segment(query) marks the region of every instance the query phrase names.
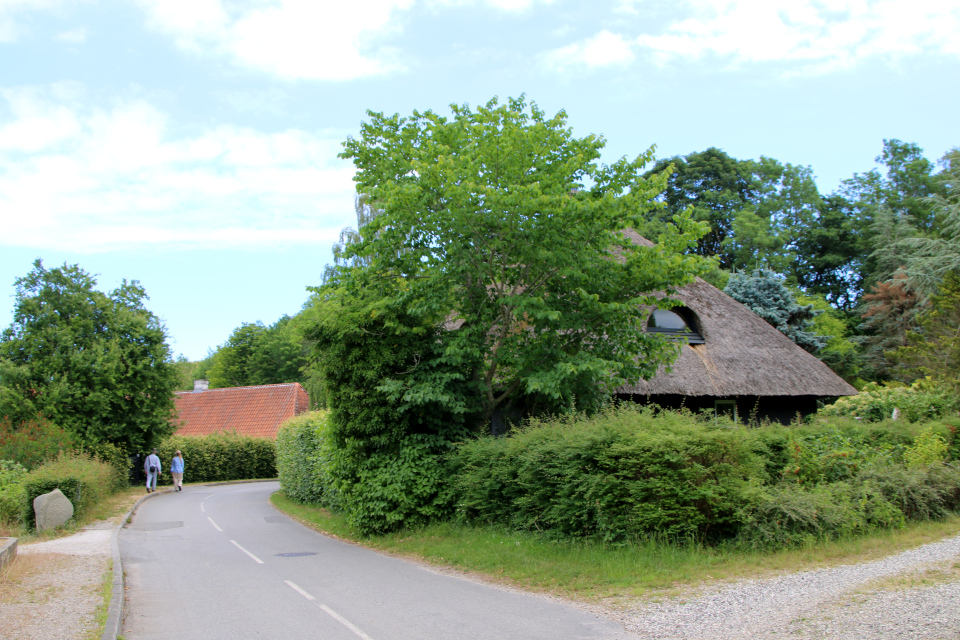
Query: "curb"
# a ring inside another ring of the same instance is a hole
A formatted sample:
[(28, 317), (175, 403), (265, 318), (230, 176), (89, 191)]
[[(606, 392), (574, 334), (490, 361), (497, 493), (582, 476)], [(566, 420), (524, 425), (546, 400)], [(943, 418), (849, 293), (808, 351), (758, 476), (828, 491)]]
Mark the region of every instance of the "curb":
[(0, 538), (0, 569), (8, 563), (13, 560), (17, 553), (18, 538)]
[(119, 532), (128, 522), (137, 509), (144, 501), (161, 494), (171, 492), (167, 491), (157, 491), (140, 497), (123, 517), (120, 522), (114, 529), (111, 536), (111, 546), (113, 562), (113, 580), (110, 603), (108, 607), (107, 618), (100, 640), (116, 640), (120, 632), (124, 615), (125, 593), (124, 575), (119, 546)]

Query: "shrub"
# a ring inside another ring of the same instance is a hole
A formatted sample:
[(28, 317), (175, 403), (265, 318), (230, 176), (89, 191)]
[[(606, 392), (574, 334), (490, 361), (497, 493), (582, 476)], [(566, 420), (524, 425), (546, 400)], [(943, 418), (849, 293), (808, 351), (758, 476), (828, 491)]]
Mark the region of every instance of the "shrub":
[(22, 482), (27, 470), (20, 464), (11, 460), (0, 460), (0, 523), (12, 525), (19, 521), (21, 515), (23, 486)]
[(840, 398), (834, 403), (819, 410), (817, 416), (828, 417), (847, 416), (869, 421), (878, 421), (891, 418), (896, 408), (899, 412), (900, 419), (914, 422), (938, 419), (957, 410), (958, 399), (951, 393), (943, 389), (933, 386), (923, 379), (908, 387), (882, 386), (870, 382), (858, 395)]
[(598, 538), (605, 541), (622, 541), (653, 534), (676, 538), (718, 539), (734, 535), (739, 528), (743, 506), (753, 501), (760, 483), (766, 478), (763, 461), (756, 453), (748, 431), (740, 429), (716, 428), (693, 417), (626, 406), (605, 411), (591, 419), (562, 418), (554, 421), (535, 421), (511, 438), (483, 438), (461, 445), (453, 461), (457, 473), (458, 515), (461, 520), (504, 524), (513, 528), (549, 531), (556, 535)]
[(277, 433), (277, 469), (282, 491), (293, 500), (303, 503), (317, 503), (335, 509), (339, 507), (337, 496), (330, 473), (333, 451), (329, 431), (329, 411), (314, 411), (286, 420)]
[(84, 445), (80, 447), (80, 450), (88, 453), (100, 460), (109, 464), (113, 472), (111, 491), (118, 491), (129, 486), (129, 479), (130, 459), (127, 453), (115, 444), (107, 442), (102, 442), (91, 445)]
[(832, 539), (866, 532), (872, 529), (902, 525), (905, 515), (890, 502), (880, 489), (873, 484), (842, 481), (809, 486), (787, 483), (780, 483), (765, 489), (760, 500), (745, 510), (744, 523), (738, 537), (741, 544), (754, 547), (782, 548), (824, 539)]
[(31, 529), (36, 527), (33, 500), (38, 496), (58, 488), (70, 499), (74, 507), (75, 518), (80, 517), (101, 500), (112, 493), (115, 487), (115, 470), (110, 464), (100, 461), (88, 454), (75, 452), (63, 452), (56, 459), (47, 462), (26, 474), (23, 480), (23, 497), (21, 518), (24, 525)]
[(945, 438), (939, 434), (931, 427), (918, 434), (913, 445), (904, 451), (904, 463), (910, 467), (921, 467), (945, 461), (948, 453), (949, 446)]
[(944, 517), (960, 506), (960, 470), (944, 465), (908, 468), (897, 464), (874, 465), (853, 478), (837, 482), (806, 485), (789, 482), (782, 482), (764, 489), (759, 500), (745, 510), (744, 525), (738, 536), (739, 543), (754, 547), (783, 548), (822, 539), (832, 539), (864, 533), (871, 530), (901, 526), (908, 520), (924, 520)]
[(162, 472), (158, 484), (172, 484), (172, 477), (168, 470), (175, 451), (181, 451), (184, 461), (184, 480), (191, 482), (218, 482), (235, 480), (273, 478), (277, 477), (276, 462), (276, 443), (272, 440), (248, 437), (228, 433), (197, 437), (173, 436), (163, 441), (158, 447), (158, 454), (161, 460)]
[(46, 461), (55, 458), (63, 451), (69, 451), (77, 447), (76, 437), (41, 416), (35, 419), (16, 424), (9, 418), (0, 418), (0, 459), (18, 462), (29, 470), (37, 467)]

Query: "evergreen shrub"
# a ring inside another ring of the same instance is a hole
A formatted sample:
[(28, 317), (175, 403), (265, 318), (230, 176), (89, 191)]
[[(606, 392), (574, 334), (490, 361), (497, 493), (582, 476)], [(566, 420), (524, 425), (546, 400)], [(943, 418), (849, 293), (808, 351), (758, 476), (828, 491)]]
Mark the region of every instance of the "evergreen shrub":
[(291, 499), (303, 503), (315, 503), (334, 509), (339, 506), (330, 471), (333, 453), (330, 435), (329, 411), (312, 411), (289, 419), (281, 426), (277, 436), (277, 469), (282, 491)]
[(184, 482), (217, 482), (248, 479), (264, 479), (277, 477), (276, 458), (276, 444), (273, 440), (236, 435), (232, 432), (199, 437), (173, 436), (161, 442), (158, 449), (162, 470), (158, 483), (164, 485), (172, 484), (172, 477), (169, 470), (174, 453), (180, 450), (184, 460)]
[(25, 475), (22, 482), (23, 489), (21, 507), (21, 520), (26, 528), (32, 529), (36, 526), (33, 502), (36, 497), (58, 488), (73, 503), (75, 519), (79, 517), (116, 490), (116, 471), (109, 463), (99, 460), (87, 453), (75, 452), (63, 452), (56, 459), (48, 461)]
[(531, 421), (527, 427), (508, 438), (485, 437), (462, 445), (453, 460), (458, 494), (457, 516), (464, 522), (498, 523), (519, 529), (548, 531), (555, 535), (593, 538), (616, 542), (654, 535), (712, 540), (730, 537), (739, 530), (744, 506), (753, 502), (759, 486), (767, 477), (764, 465), (747, 430), (718, 427), (694, 416), (627, 406), (605, 411), (589, 420), (570, 417), (552, 421)]
[(22, 481), (27, 472), (26, 468), (14, 461), (0, 459), (0, 523), (10, 525), (14, 524), (20, 520), (23, 499), (22, 497), (23, 489)]

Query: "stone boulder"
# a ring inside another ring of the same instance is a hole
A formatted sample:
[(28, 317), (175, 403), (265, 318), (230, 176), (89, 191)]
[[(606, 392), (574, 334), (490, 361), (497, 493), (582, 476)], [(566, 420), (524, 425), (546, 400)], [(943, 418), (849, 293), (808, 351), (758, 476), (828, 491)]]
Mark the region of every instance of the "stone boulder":
[(61, 526), (69, 520), (74, 514), (74, 508), (71, 502), (58, 488), (51, 492), (35, 497), (33, 504), (36, 517), (36, 531), (43, 531)]

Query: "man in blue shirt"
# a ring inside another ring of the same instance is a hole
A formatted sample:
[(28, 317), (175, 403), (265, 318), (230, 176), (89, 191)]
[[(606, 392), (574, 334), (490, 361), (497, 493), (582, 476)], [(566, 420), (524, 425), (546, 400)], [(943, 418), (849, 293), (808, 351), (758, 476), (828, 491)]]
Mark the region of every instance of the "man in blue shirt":
[(156, 483), (161, 471), (161, 465), (160, 460), (157, 454), (158, 450), (154, 448), (151, 454), (147, 456), (144, 465), (144, 469), (147, 475), (146, 486), (147, 493), (151, 493), (152, 491), (156, 491)]

